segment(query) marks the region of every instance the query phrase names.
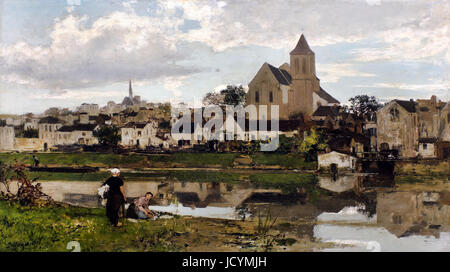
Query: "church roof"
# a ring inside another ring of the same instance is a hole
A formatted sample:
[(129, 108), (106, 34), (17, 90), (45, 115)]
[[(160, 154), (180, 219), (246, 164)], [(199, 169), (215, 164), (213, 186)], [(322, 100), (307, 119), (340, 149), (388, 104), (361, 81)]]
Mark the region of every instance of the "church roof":
[(329, 94), (321, 87), (320, 87), (319, 91), (316, 92), (317, 95), (328, 102), (329, 103), (340, 103), (340, 102)]
[(290, 53), (291, 54), (314, 54), (314, 53), (310, 48), (303, 34), (302, 34), (296, 46)]
[(272, 72), (279, 83), (285, 85), (290, 85), (292, 80), (291, 76), (286, 70), (275, 67), (269, 64), (268, 65), (269, 67)]

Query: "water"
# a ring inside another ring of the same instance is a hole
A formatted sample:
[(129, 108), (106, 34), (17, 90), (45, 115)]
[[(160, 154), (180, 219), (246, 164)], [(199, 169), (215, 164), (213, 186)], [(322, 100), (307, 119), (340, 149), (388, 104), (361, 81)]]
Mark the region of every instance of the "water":
[[(450, 194), (447, 190), (442, 192), (420, 191), (397, 191), (391, 188), (380, 189), (363, 195), (351, 193), (353, 187), (349, 179), (338, 180), (335, 184), (323, 179), (318, 182), (322, 187), (342, 194), (323, 194), (314, 198), (305, 194), (296, 193), (286, 194), (276, 189), (262, 189), (246, 183), (233, 185), (220, 183), (174, 182), (126, 182), (125, 189), (129, 201), (150, 191), (155, 195), (149, 207), (153, 210), (186, 216), (216, 218), (234, 220), (252, 220), (268, 214), (288, 222), (309, 222), (295, 231), (299, 237), (308, 236), (311, 240), (334, 243), (334, 248), (325, 249), (325, 251), (450, 251)], [(41, 183), (43, 190), (57, 201), (88, 207), (102, 207), (97, 196), (97, 188), (102, 184), (94, 182), (51, 181)]]

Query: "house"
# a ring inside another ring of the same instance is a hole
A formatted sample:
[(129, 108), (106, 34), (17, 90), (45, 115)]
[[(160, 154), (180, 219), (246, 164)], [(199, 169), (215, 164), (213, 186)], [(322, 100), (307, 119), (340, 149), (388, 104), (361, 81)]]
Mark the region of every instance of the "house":
[(37, 129), (38, 129), (39, 119), (37, 118), (25, 118), (24, 129), (24, 130)]
[(406, 100), (393, 100), (377, 111), (377, 141), (379, 150), (397, 150), (401, 157), (409, 158), (419, 156), (425, 158), (436, 158), (440, 154), (447, 153), (438, 147), (447, 148), (445, 144), (450, 140), (449, 134), (450, 126), (449, 121), (448, 104), (438, 100), (434, 95), (429, 99), (423, 99), (404, 101)]
[(14, 128), (13, 126), (3, 125), (2, 127), (0, 124), (0, 151), (10, 151), (14, 149), (14, 141), (15, 137)]
[(87, 113), (92, 116), (95, 116), (99, 114), (100, 109), (98, 104), (92, 104), (84, 103), (80, 105), (77, 110), (80, 112), (84, 112)]
[(353, 156), (346, 154), (341, 153), (334, 151), (327, 153), (318, 155), (318, 169), (329, 169), (333, 163), (339, 169), (355, 169), (356, 165), (357, 158)]
[(262, 117), (269, 120), (271, 119), (271, 106), (276, 104), (279, 108), (279, 118), (284, 120), (293, 119), (301, 113), (307, 118), (311, 116), (319, 106), (329, 106), (338, 105), (339, 101), (334, 98), (323, 89), (320, 85), (320, 80), (316, 77), (315, 58), (315, 54), (310, 48), (303, 34), (295, 47), (290, 53), (290, 65), (286, 63), (277, 68), (265, 62), (249, 84), (249, 89), (246, 100), (247, 105), (256, 105), (260, 117), (258, 105), (267, 105), (267, 116)]
[(415, 102), (412, 100), (408, 101), (402, 100), (393, 100), (377, 111), (377, 134), (378, 150), (397, 150), (402, 157), (415, 157), (417, 154), (419, 135), (418, 124), (418, 120)]
[(75, 144), (84, 145), (89, 145), (98, 144), (98, 139), (94, 136), (93, 132), (97, 126), (96, 124), (77, 124), (70, 126), (63, 126), (56, 131), (55, 136), (55, 145), (71, 145)]
[(137, 147), (141, 149), (144, 149), (150, 146), (158, 146), (163, 144), (163, 140), (157, 137), (156, 138), (157, 128), (156, 122), (142, 123), (129, 122), (121, 128), (121, 144), (128, 147)]
[(48, 149), (56, 144), (56, 131), (62, 127), (63, 126), (62, 121), (57, 118), (49, 116), (42, 118), (39, 122), (38, 126), (39, 132), (39, 138), (43, 143), (43, 147), (44, 151), (48, 150)]

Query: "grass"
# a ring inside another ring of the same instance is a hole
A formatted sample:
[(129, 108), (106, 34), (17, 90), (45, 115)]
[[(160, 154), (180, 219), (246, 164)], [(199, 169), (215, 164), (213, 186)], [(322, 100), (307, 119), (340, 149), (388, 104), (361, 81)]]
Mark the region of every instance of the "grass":
[(296, 192), (299, 187), (305, 188), (308, 191), (314, 191), (317, 180), (316, 175), (310, 174), (300, 174), (284, 173), (280, 174), (268, 173), (264, 173), (260, 174), (256, 174), (250, 175), (250, 181), (253, 183), (265, 188), (274, 188), (281, 189), (285, 193), (289, 193)]
[[(111, 227), (107, 221), (104, 209), (94, 208), (85, 208), (69, 206), (65, 207), (45, 207), (39, 208), (23, 207), (14, 202), (0, 200), (0, 252), (66, 252), (74, 250), (68, 246), (72, 241), (79, 242), (81, 252), (161, 251), (252, 251), (281, 250), (287, 246), (302, 246), (301, 251), (306, 250), (310, 251), (323, 246), (320, 242), (311, 242), (309, 238), (297, 240), (285, 236), (284, 232), (277, 231), (273, 232), (272, 228), (275, 222), (271, 220), (261, 221), (240, 221), (185, 217), (176, 217), (169, 219), (160, 219), (153, 221), (142, 221), (138, 223), (126, 222), (122, 228)], [(289, 226), (297, 227), (293, 221)], [(247, 243), (252, 246), (246, 248)]]
[(406, 176), (410, 175), (431, 177), (446, 178), (450, 177), (450, 161), (448, 160), (446, 161), (431, 161), (409, 162), (401, 162), (396, 164), (395, 170), (397, 175)]
[(22, 207), (15, 203), (0, 201), (0, 231), (2, 239), (0, 239), (0, 251), (12, 252), (45, 251), (69, 251), (66, 247), (68, 242), (75, 241), (80, 243), (82, 251), (178, 251), (184, 247), (173, 240), (174, 235), (185, 230), (186, 226), (181, 218), (144, 222), (137, 224), (127, 223), (123, 228), (117, 229), (110, 226), (105, 215), (104, 209), (91, 209), (75, 207), (69, 207), (65, 208), (57, 207), (36, 208)]
[(260, 165), (278, 165), (285, 168), (290, 169), (311, 170), (315, 170), (317, 163), (315, 162), (309, 162), (305, 161), (301, 155), (297, 154), (289, 154), (267, 153), (258, 153), (251, 156), (255, 164)]
[[(201, 168), (211, 167), (224, 168), (232, 167), (234, 159), (240, 154), (236, 153), (177, 153), (165, 155), (151, 154), (139, 154), (125, 155), (97, 153), (90, 153), (33, 153), (39, 158), (41, 165), (56, 166), (85, 166), (108, 167), (141, 168), (153, 167), (158, 168), (184, 167)], [(312, 170), (316, 168), (316, 162), (306, 162), (302, 156), (294, 154), (258, 153), (251, 156), (256, 165), (266, 165), (271, 166), (278, 165), (284, 168), (293, 169)], [(20, 163), (29, 165), (33, 164), (32, 153), (0, 153), (0, 161), (11, 164), (16, 160)]]

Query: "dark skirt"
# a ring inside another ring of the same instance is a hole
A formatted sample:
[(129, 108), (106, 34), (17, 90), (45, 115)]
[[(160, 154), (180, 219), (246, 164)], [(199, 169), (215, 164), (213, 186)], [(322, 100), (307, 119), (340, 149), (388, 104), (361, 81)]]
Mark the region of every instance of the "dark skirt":
[(117, 225), (119, 218), (119, 213), (120, 209), (124, 203), (124, 198), (122, 194), (120, 193), (116, 193), (109, 196), (108, 195), (106, 206), (106, 214), (112, 225), (117, 226)]

